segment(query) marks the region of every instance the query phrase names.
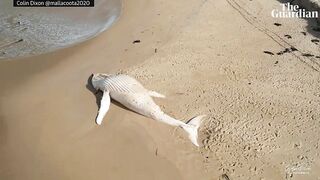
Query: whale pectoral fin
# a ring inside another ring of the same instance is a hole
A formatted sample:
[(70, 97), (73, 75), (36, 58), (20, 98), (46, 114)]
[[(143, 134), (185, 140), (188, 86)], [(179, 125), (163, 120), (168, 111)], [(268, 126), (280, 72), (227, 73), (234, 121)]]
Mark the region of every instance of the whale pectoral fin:
[(110, 98), (109, 91), (104, 91), (103, 94), (100, 104), (100, 108), (98, 112), (97, 118), (96, 119), (96, 123), (99, 125), (101, 125), (102, 122), (104, 117), (108, 111), (110, 106)]
[(154, 91), (149, 91), (149, 95), (153, 97), (161, 98), (165, 98), (166, 96)]

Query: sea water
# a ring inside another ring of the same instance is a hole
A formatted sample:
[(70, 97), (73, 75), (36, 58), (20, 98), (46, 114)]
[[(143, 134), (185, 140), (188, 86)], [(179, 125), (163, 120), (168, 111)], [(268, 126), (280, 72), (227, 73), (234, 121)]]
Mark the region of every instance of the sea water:
[(11, 59), (17, 57), (36, 55), (49, 52), (76, 44), (82, 42), (95, 36), (109, 27), (119, 17), (121, 10), (121, 0), (95, 0), (95, 7), (35, 7), (13, 7), (12, 0), (0, 0), (0, 59)]

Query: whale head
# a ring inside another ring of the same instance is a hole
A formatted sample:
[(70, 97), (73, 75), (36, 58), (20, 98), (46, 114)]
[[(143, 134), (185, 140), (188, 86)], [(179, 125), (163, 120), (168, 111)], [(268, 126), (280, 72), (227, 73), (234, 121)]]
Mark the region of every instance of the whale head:
[(104, 83), (104, 80), (110, 75), (99, 73), (95, 73), (97, 74), (93, 74), (92, 77), (91, 81), (93, 86), (96, 90), (103, 90), (104, 85), (103, 81)]

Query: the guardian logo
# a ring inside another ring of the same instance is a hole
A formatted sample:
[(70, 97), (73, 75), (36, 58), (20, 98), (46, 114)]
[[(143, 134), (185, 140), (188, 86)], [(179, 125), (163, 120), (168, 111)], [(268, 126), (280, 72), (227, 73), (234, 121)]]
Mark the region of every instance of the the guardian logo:
[(271, 15), (273, 18), (318, 18), (319, 16), (319, 12), (317, 11), (308, 11), (299, 7), (298, 5), (292, 5), (289, 3), (285, 3), (287, 4), (282, 4), (282, 10), (280, 10), (276, 9), (272, 10)]

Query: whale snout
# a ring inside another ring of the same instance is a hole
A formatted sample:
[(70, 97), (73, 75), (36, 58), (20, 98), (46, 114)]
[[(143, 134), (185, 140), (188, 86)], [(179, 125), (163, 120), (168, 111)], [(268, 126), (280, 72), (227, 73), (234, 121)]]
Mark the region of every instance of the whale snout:
[(97, 80), (97, 77), (100, 75), (96, 74), (92, 74), (91, 77), (92, 75), (92, 80)]
[(94, 88), (98, 90), (99, 89), (101, 89), (103, 85), (103, 81), (107, 78), (108, 78), (109, 75), (100, 73), (96, 73), (91, 75), (92, 76), (91, 78), (91, 82)]
[(92, 80), (100, 80), (108, 77), (110, 75), (99, 73), (94, 73), (96, 74), (92, 74)]

